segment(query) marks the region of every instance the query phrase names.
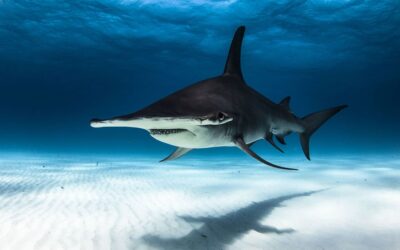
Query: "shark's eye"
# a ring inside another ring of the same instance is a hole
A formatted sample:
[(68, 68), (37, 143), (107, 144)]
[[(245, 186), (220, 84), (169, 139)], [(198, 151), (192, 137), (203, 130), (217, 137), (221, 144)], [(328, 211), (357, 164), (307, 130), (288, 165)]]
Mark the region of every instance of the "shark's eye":
[(217, 114), (217, 118), (219, 121), (223, 121), (226, 117), (226, 115), (224, 113), (220, 112)]

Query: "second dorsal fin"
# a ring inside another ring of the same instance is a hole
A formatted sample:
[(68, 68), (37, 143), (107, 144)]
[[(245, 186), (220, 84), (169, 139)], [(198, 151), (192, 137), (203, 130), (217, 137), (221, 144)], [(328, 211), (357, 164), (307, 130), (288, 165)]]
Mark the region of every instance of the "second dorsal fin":
[(224, 73), (224, 75), (233, 75), (238, 76), (242, 79), (241, 62), (241, 48), (245, 30), (245, 26), (240, 26), (236, 31), (232, 40), (229, 52), (225, 66)]
[(281, 100), (279, 104), (284, 107), (288, 110), (290, 110), (290, 102), (291, 98), (292, 97), (288, 96), (286, 97), (282, 100)]

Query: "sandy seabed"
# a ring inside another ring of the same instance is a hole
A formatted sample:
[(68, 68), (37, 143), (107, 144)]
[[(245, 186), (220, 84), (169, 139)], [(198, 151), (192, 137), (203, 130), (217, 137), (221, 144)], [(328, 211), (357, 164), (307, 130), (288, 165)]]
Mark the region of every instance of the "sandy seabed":
[(299, 161), (276, 162), (289, 167), (300, 167), (300, 171), (292, 172), (270, 169), (244, 156), (241, 160), (206, 160), (182, 159), (166, 164), (159, 164), (156, 159), (140, 159), (96, 161), (92, 160), (64, 160), (48, 158), (22, 159), (10, 158), (0, 160), (0, 250), (52, 249), (228, 249), (400, 249), (400, 159), (375, 158), (365, 159), (354, 157), (327, 160), (317, 159), (311, 162)]

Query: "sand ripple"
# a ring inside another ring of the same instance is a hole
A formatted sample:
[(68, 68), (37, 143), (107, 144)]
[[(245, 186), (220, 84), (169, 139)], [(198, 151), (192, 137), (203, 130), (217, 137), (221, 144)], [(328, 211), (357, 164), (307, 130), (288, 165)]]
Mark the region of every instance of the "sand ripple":
[[(399, 249), (400, 243), (400, 161), (368, 161), (348, 158), (337, 161), (315, 160), (297, 173), (271, 170), (251, 161), (208, 161), (182, 160), (167, 164), (159, 164), (153, 159), (126, 160), (120, 159), (97, 162), (93, 160), (52, 159), (44, 157), (32, 159), (9, 159), (0, 161), (0, 249), (156, 249)], [(329, 188), (316, 194), (306, 192)], [(286, 162), (287, 167), (298, 162)]]

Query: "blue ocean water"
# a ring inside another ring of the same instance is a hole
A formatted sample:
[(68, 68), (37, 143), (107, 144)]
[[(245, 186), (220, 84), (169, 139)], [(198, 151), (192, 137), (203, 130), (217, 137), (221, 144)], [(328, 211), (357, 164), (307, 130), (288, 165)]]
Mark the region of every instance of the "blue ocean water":
[[(263, 1), (255, 3), (243, 1), (144, 1), (81, 1), (77, 3), (66, 1), (31, 2), (27, 1), (2, 1), (0, 9), (0, 73), (1, 77), (0, 106), (0, 143), (2, 151), (93, 153), (146, 153), (161, 150), (169, 151), (170, 147), (154, 141), (143, 131), (128, 129), (92, 130), (89, 126), (89, 119), (96, 117), (109, 117), (133, 112), (189, 84), (220, 74), (223, 69), (230, 41), (236, 28), (243, 24), (247, 28), (242, 51), (243, 74), (249, 85), (273, 101), (278, 102), (286, 96), (292, 96), (291, 110), (299, 116), (340, 104), (348, 104), (349, 108), (330, 121), (312, 138), (312, 152), (319, 151), (334, 153), (393, 153), (399, 151), (399, 84), (400, 30), (399, 2), (390, 0), (375, 2), (353, 1)], [(296, 138), (290, 144), (296, 147), (293, 152), (301, 152)], [(230, 148), (221, 153), (236, 154)]]

